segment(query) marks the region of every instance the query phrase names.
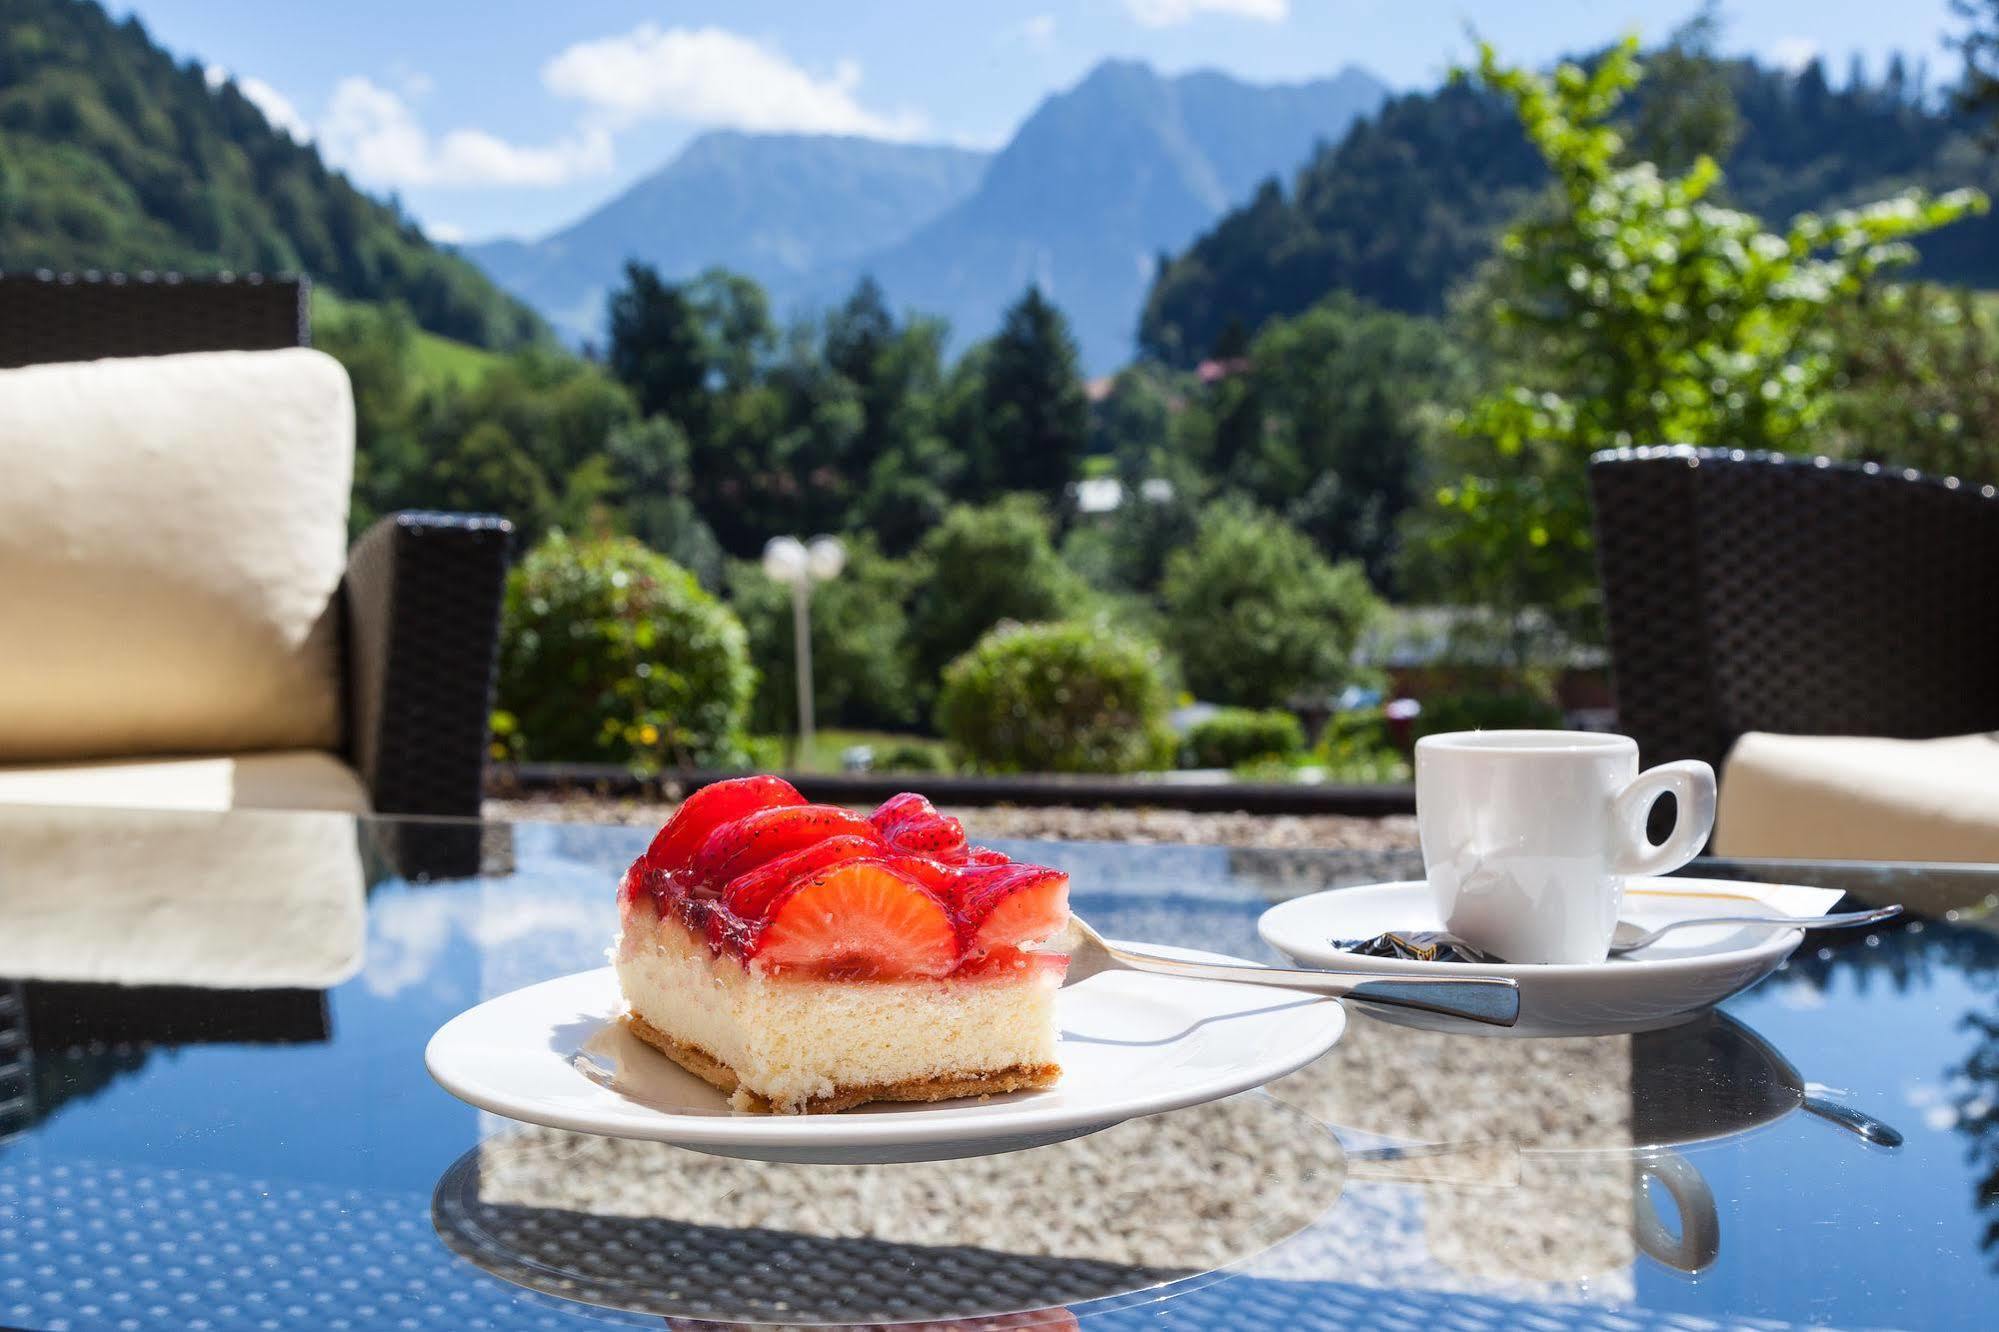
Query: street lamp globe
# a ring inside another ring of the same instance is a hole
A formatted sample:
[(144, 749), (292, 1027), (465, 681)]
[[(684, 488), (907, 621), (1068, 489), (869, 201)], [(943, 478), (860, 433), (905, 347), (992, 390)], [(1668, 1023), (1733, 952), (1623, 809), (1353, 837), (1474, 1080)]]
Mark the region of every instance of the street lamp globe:
[(764, 547), (761, 566), (773, 581), (790, 588), (793, 607), (798, 716), (799, 753), (801, 766), (809, 762), (815, 730), (812, 683), (809, 617), (810, 590), (812, 583), (830, 581), (842, 571), (846, 557), (843, 543), (836, 537), (821, 534), (810, 541), (809, 545), (790, 535), (771, 538)]
[(762, 557), (762, 566), (768, 576), (778, 583), (797, 586), (810, 575), (810, 558), (804, 544), (793, 536), (778, 536), (767, 541)]
[(812, 578), (817, 581), (829, 581), (843, 570), (846, 556), (843, 544), (837, 537), (822, 535), (813, 538), (806, 548), (806, 564)]

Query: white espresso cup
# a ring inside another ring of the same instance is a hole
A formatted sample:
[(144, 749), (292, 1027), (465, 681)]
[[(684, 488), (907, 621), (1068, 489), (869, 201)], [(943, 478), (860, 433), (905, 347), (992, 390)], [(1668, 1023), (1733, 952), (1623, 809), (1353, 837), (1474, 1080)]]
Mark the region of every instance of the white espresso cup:
[[(1507, 962), (1529, 964), (1592, 964), (1606, 960), (1627, 876), (1667, 874), (1696, 856), (1713, 828), (1716, 781), (1710, 765), (1693, 759), (1668, 763), (1639, 774), (1637, 744), (1627, 736), (1552, 730), (1497, 730), (1436, 734), (1419, 739), (1415, 753), (1417, 813), (1427, 879), (1444, 929)], [(1657, 846), (1648, 840), (1646, 822), (1655, 800), (1669, 792), (1677, 799), (1677, 818), (1671, 833)]]

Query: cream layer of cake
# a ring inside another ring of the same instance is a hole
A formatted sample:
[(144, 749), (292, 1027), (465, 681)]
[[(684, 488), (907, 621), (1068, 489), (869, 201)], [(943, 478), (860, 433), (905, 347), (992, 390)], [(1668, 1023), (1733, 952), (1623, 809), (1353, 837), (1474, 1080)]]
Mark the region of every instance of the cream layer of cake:
[(837, 1109), (869, 1100), (927, 1100), (1051, 1085), (1059, 1075), (1054, 1004), (1063, 969), (1054, 959), (1022, 958), (1010, 966), (942, 979), (852, 980), (777, 973), (712, 948), (671, 913), (662, 917), (643, 895), (627, 904), (614, 961), (634, 1032), (708, 1080), (732, 1092), (737, 1109), (791, 1113)]

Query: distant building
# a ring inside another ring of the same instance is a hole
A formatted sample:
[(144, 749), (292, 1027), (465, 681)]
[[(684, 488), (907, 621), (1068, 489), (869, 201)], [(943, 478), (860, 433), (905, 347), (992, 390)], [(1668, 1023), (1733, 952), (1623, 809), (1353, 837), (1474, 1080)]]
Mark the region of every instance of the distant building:
[(1116, 478), (1090, 478), (1077, 482), (1074, 487), (1075, 507), (1079, 513), (1088, 514), (1112, 512), (1119, 508), (1123, 502), (1124, 484)]
[[(1070, 488), (1078, 514), (1097, 514), (1114, 512), (1124, 504), (1126, 493), (1124, 483), (1117, 478), (1097, 477), (1078, 481)], [(1138, 493), (1142, 500), (1149, 503), (1163, 503), (1171, 500), (1175, 493), (1172, 482), (1168, 478), (1146, 478), (1139, 484)]]

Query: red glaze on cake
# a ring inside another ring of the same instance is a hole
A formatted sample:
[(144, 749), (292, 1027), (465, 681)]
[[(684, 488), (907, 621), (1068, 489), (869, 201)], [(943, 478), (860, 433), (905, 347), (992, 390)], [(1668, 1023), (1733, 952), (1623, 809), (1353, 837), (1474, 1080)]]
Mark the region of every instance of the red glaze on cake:
[(963, 826), (914, 792), (894, 796), (868, 817), (806, 801), (780, 778), (755, 777), (713, 784), (688, 799), (627, 872), (620, 890), (622, 929), (616, 956), (634, 1031), (687, 1067), (735, 1093), (742, 1108), (785, 1111), (836, 1109), (874, 1099), (927, 1099), (1046, 1085), (1056, 1078), (1052, 1001), (1067, 959), (1043, 946), (1067, 925), (1067, 874), (968, 846)]

